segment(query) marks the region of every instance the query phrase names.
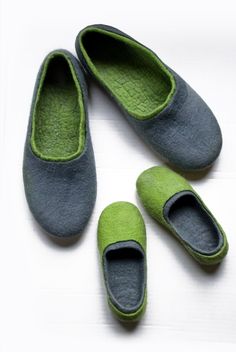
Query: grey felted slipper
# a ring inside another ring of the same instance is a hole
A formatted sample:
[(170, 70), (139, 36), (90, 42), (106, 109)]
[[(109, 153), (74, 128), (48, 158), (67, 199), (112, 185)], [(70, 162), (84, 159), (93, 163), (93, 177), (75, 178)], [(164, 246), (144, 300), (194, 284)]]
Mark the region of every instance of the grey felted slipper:
[(47, 55), (39, 71), (35, 86), (30, 115), (24, 153), (23, 174), (26, 197), (31, 211), (38, 222), (50, 235), (65, 239), (79, 235), (82, 231), (90, 218), (96, 198), (96, 174), (94, 157), (87, 116), (87, 92), (84, 77), (78, 62), (70, 53), (64, 50), (56, 50)]
[(112, 27), (103, 25), (93, 25), (85, 28), (78, 34), (76, 41), (76, 49), (79, 59), (88, 72), (103, 86), (119, 105), (129, 122), (140, 136), (149, 144), (151, 148), (169, 162), (184, 170), (196, 170), (209, 167), (219, 155), (222, 144), (222, 138), (219, 126), (212, 112), (206, 104), (199, 96), (182, 78), (166, 65), (150, 50), (126, 34)]

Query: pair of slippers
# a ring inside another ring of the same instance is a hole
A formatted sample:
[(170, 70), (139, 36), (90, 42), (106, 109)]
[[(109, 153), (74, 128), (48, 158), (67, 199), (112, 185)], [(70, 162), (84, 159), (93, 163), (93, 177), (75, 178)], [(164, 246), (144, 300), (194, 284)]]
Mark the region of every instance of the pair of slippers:
[(123, 111), (126, 118), (140, 136), (148, 143), (151, 148), (170, 163), (181, 169), (193, 171), (209, 167), (219, 155), (222, 143), (222, 138), (219, 126), (211, 110), (199, 96), (184, 80), (165, 64), (150, 50), (126, 34), (114, 28), (103, 25), (93, 25), (82, 30), (76, 38), (76, 49), (80, 64), (69, 51), (59, 50), (51, 52), (45, 59), (38, 74), (33, 97), (24, 154), (23, 173), (26, 197), (30, 208), (35, 218), (46, 231), (54, 237), (66, 239), (77, 236), (82, 232), (92, 213), (96, 197), (96, 170), (87, 114), (87, 89), (81, 65), (109, 93)]
[[(180, 242), (194, 259), (202, 265), (214, 265), (220, 263), (227, 253), (228, 249), (228, 244), (226, 236), (222, 228), (201, 199), (188, 182), (181, 176), (165, 167), (154, 167), (144, 171), (138, 178), (136, 184), (138, 194), (144, 206), (149, 214), (172, 233)], [(125, 321), (137, 321), (145, 311), (147, 296), (146, 287), (147, 278), (146, 271), (146, 234), (145, 225), (141, 214), (135, 205), (125, 202), (116, 202), (105, 208), (100, 217), (98, 227), (98, 243), (108, 300), (110, 307), (119, 319)]]

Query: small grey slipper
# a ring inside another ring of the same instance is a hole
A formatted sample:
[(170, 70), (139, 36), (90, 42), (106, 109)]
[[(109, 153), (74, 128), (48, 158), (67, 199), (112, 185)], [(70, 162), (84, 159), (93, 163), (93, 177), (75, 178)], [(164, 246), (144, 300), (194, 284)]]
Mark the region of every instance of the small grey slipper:
[(162, 62), (152, 51), (124, 33), (112, 27), (103, 25), (93, 25), (85, 28), (78, 35), (76, 41), (76, 51), (81, 62), (90, 74), (103, 86), (119, 105), (129, 122), (140, 136), (149, 144), (151, 148), (171, 163), (184, 170), (196, 170), (205, 168), (211, 165), (219, 155), (222, 144), (222, 138), (219, 126), (212, 112), (206, 104), (192, 88), (179, 76)]
[(94, 157), (87, 117), (87, 92), (83, 74), (76, 59), (68, 52), (64, 50), (57, 50), (50, 53), (45, 59), (38, 74), (33, 97), (24, 154), (23, 173), (26, 197), (30, 208), (35, 218), (46, 231), (53, 236), (66, 239), (80, 234), (90, 218), (96, 198), (96, 175)]

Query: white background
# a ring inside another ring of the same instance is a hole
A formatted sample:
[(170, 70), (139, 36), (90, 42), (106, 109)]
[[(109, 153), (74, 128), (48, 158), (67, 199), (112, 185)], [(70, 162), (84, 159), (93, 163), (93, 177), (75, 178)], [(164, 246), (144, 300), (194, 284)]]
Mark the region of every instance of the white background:
[[(236, 92), (236, 16), (235, 1), (180, 0), (171, 1), (147, 0), (143, 1), (81, 0), (40, 0), (1, 0), (0, 81), (0, 117), (1, 201), (0, 288), (0, 351), (69, 352), (97, 349), (103, 344), (103, 350), (182, 350), (214, 350), (235, 351), (236, 335), (236, 248), (235, 213), (236, 183), (236, 114), (235, 110)], [(55, 48), (65, 48), (75, 53), (74, 42), (78, 31), (85, 26), (94, 23), (105, 23), (120, 28), (152, 49), (171, 67), (183, 77), (207, 102), (217, 117), (223, 131), (224, 145), (220, 158), (208, 173), (188, 176), (192, 184), (208, 205), (226, 231), (230, 246), (230, 251), (225, 261), (214, 271), (206, 271), (193, 261), (177, 242), (146, 214), (136, 196), (135, 183), (137, 177), (143, 169), (162, 163), (134, 133), (114, 104), (93, 84), (89, 82), (90, 94), (89, 115), (96, 160), (98, 183), (98, 196), (93, 216), (81, 239), (74, 246), (63, 248), (53, 243), (34, 221), (25, 201), (22, 178), (22, 157), (31, 100), (36, 74), (45, 55)], [(118, 200), (130, 201), (138, 205), (143, 214), (147, 227), (148, 251), (148, 304), (146, 314), (136, 329), (125, 328), (112, 317), (106, 303), (105, 293), (98, 264), (96, 232), (98, 218), (103, 208), (110, 203)]]

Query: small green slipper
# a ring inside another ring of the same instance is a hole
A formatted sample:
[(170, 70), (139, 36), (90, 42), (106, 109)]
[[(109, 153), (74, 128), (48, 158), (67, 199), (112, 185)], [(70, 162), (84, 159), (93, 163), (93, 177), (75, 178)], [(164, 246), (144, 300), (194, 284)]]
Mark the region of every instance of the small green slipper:
[(113, 313), (122, 321), (137, 321), (145, 311), (146, 305), (146, 233), (144, 221), (137, 207), (130, 203), (126, 202), (114, 202), (104, 209), (99, 219), (98, 228), (98, 244), (105, 284), (108, 297), (108, 302)]
[(228, 249), (228, 244), (226, 236), (222, 228), (216, 220), (198, 195), (187, 181), (181, 176), (167, 168), (163, 167), (152, 167), (141, 174), (137, 180), (137, 189), (139, 196), (150, 215), (173, 233), (186, 249), (200, 264), (207, 265), (211, 265), (219, 263), (226, 256)]

